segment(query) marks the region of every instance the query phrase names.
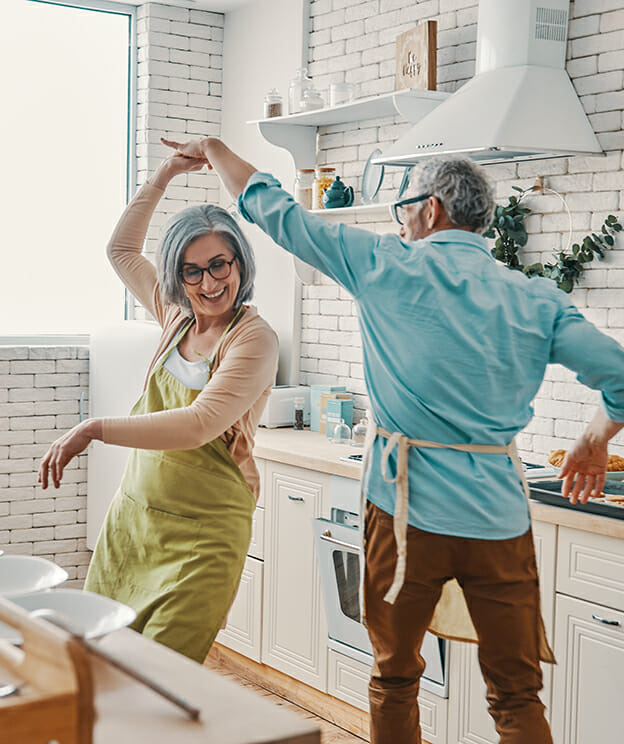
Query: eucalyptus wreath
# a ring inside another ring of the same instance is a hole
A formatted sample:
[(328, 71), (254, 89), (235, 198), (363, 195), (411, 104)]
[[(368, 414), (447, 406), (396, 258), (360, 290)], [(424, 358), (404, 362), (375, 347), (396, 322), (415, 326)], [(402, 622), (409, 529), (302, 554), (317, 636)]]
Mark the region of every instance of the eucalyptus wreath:
[(524, 189), (513, 185), (512, 189), (519, 193), (518, 197), (511, 194), (506, 205), (497, 205), (489, 229), (482, 234), (488, 238), (495, 238), (495, 244), (491, 252), (494, 257), (512, 269), (522, 271), (529, 276), (543, 276), (554, 280), (560, 289), (569, 293), (580, 279), (586, 263), (591, 262), (594, 258), (603, 259), (606, 250), (614, 245), (614, 236), (622, 230), (622, 226), (616, 216), (610, 215), (605, 219), (599, 232), (588, 235), (579, 243), (573, 243), (571, 254), (564, 251), (554, 254), (554, 263), (536, 263), (526, 266), (521, 261), (517, 253), (528, 243), (528, 235), (524, 224), (526, 216), (533, 211), (520, 203), (530, 193), (535, 191), (534, 187)]

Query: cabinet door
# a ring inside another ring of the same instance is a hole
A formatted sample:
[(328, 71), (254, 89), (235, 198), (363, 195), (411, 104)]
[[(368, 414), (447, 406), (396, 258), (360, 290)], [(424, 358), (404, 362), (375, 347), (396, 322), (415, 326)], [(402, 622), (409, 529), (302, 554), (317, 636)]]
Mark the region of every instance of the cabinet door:
[(317, 517), (326, 516), (329, 486), (329, 476), (315, 472), (267, 461), (265, 475), (266, 500), (265, 515), (265, 576), (263, 610), (263, 647), (262, 662), (323, 691), (327, 689), (327, 629), (313, 539), (312, 520)]
[(624, 709), (622, 693), (624, 689), (624, 613), (596, 604), (557, 594), (556, 607), (555, 653), (558, 663), (554, 671), (553, 714), (553, 739), (558, 744), (587, 744), (591, 742), (602, 744), (621, 744), (624, 737)]
[(263, 562), (248, 556), (245, 563), (236, 597), (229, 612), (226, 627), (219, 632), (216, 641), (254, 660), (259, 662), (261, 658), (262, 593)]
[[(449, 682), (449, 741), (465, 744), (496, 744), (499, 740), (493, 721), (488, 711), (485, 697), (486, 689), (478, 661), (478, 650), (476, 645), (464, 643), (451, 643), (451, 652)], [(556, 525), (537, 522), (532, 525), (540, 581), (542, 612), (548, 638), (552, 644), (553, 630), (556, 545)], [(550, 718), (550, 703), (552, 684), (552, 665), (542, 664), (544, 687), (541, 694), (542, 700), (547, 707), (546, 715)]]

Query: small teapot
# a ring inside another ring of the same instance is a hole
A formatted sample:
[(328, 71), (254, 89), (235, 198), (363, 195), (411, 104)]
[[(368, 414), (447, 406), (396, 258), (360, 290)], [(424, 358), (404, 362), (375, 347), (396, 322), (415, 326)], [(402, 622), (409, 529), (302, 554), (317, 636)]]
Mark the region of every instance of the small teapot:
[(352, 205), (354, 200), (354, 192), (352, 187), (344, 185), (339, 176), (338, 175), (332, 183), (323, 193), (321, 201), (326, 209), (334, 208), (347, 207)]

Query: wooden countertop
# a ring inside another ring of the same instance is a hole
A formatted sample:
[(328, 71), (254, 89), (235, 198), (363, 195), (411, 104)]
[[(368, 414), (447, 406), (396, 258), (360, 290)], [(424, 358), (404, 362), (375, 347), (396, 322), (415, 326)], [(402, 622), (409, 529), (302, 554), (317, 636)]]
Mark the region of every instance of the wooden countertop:
[[(322, 434), (308, 430), (296, 431), (291, 428), (281, 428), (273, 429), (259, 428), (256, 433), (254, 453), (256, 457), (294, 466), (359, 480), (361, 472), (361, 464), (344, 462), (338, 458), (345, 455), (363, 452), (362, 448), (356, 448), (350, 445), (335, 445)], [(550, 523), (614, 537), (624, 539), (624, 520), (615, 519), (594, 514), (550, 506), (532, 501), (530, 505), (532, 518), (538, 521)]]

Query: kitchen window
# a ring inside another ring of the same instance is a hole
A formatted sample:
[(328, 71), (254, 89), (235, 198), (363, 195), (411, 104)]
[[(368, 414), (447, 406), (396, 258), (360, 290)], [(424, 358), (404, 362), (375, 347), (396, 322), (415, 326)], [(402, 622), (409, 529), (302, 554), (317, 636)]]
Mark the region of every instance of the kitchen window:
[(135, 7), (109, 2), (48, 2), (44, 0), (4, 0), (0, 28), (0, 61), (3, 71), (3, 111), (0, 121), (2, 152), (2, 243), (0, 281), (0, 336), (86, 333), (95, 327), (124, 318), (124, 289), (105, 257), (105, 246), (127, 200), (134, 143), (134, 61)]

